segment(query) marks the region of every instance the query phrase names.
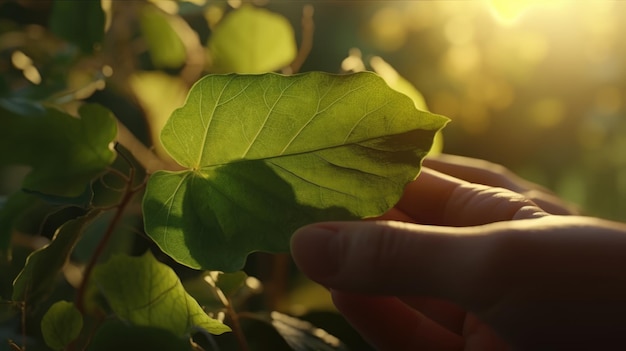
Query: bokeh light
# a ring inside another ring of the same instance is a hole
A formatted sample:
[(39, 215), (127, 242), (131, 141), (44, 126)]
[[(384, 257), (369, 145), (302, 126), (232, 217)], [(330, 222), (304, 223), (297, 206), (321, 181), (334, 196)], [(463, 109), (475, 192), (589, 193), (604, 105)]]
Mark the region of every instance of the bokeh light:
[(626, 181), (620, 177), (626, 174), (626, 42), (620, 39), (622, 33), (626, 33), (626, 1), (593, 1), (483, 0), (479, 1), (396, 1), (368, 3), (360, 33), (361, 51), (348, 57), (343, 64), (366, 62), (373, 56), (381, 56), (421, 91), (431, 111), (451, 117), (452, 122), (446, 129), (445, 152), (485, 158), (501, 163), (532, 180), (542, 183), (585, 209), (586, 213), (625, 220), (626, 216)]

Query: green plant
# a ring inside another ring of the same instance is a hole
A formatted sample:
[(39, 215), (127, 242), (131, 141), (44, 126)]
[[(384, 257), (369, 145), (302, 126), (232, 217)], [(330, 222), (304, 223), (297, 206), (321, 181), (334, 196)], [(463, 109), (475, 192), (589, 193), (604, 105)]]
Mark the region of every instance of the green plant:
[[(29, 167), (17, 189), (6, 196), (0, 209), (0, 247), (5, 283), (2, 289), (4, 347), (36, 349), (48, 347), (56, 350), (145, 349), (230, 349), (235, 341), (240, 349), (265, 349), (262, 344), (251, 344), (243, 319), (255, 320), (278, 331), (290, 349), (346, 349), (341, 343), (303, 322), (272, 310), (271, 306), (253, 308), (246, 304), (262, 283), (244, 272), (247, 256), (254, 251), (287, 252), (290, 234), (298, 227), (315, 221), (355, 219), (379, 215), (394, 205), (406, 184), (417, 176), (422, 158), (429, 152), (436, 132), (444, 126), (446, 119), (414, 108), (415, 101), (389, 87), (379, 75), (367, 72), (339, 75), (316, 72), (296, 74), (307, 50), (296, 50), (292, 29), (283, 17), (249, 4), (233, 10), (222, 3), (199, 5), (180, 1), (177, 14), (168, 13), (151, 2), (113, 2), (106, 12), (99, 1), (79, 2), (54, 1), (50, 5), (49, 29), (37, 28), (41, 40), (57, 39), (49, 48), (27, 39), (16, 47), (0, 48), (11, 53), (14, 67), (27, 78), (6, 76), (0, 98), (0, 165), (11, 175), (17, 165)], [(90, 103), (103, 87), (115, 87), (121, 95), (133, 93), (146, 112), (146, 123), (131, 131), (113, 113), (116, 103)], [(228, 11), (213, 28), (205, 47), (180, 13)], [(144, 47), (146, 58), (129, 53), (133, 66), (120, 59), (132, 43), (119, 44), (132, 38)], [(250, 32), (272, 31), (258, 36), (266, 41), (250, 40)], [(150, 72), (140, 71), (137, 60), (147, 60)], [(311, 25), (311, 8), (305, 8), (305, 24)], [(33, 29), (17, 27), (8, 32), (24, 34)], [(213, 336), (232, 331), (233, 338), (219, 339)], [(153, 147), (148, 136), (142, 142), (135, 135), (153, 136)], [(152, 94), (170, 99), (163, 104)], [(284, 68), (283, 74), (263, 73)], [(197, 55), (212, 57), (199, 63)], [(167, 95), (157, 95), (165, 86)], [(105, 32), (106, 17), (111, 23)]]

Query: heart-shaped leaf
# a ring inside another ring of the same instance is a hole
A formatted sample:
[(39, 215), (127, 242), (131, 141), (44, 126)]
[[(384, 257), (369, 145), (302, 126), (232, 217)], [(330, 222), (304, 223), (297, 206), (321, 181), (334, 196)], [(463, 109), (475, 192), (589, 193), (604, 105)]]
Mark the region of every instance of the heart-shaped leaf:
[(191, 267), (227, 271), (241, 269), (248, 253), (254, 251), (287, 251), (291, 234), (298, 227), (315, 221), (352, 219), (381, 215), (399, 200), (404, 188), (419, 172), (421, 160), (429, 150), (435, 133), (446, 124), (447, 119), (416, 109), (408, 97), (391, 89), (375, 74), (366, 72), (349, 75), (336, 75), (312, 72), (293, 76), (273, 74), (255, 75), (212, 75), (200, 80), (192, 89), (184, 106), (174, 112), (162, 131), (161, 139), (165, 148), (175, 160), (188, 170), (177, 172), (158, 171), (150, 177), (143, 205), (146, 231), (164, 251), (178, 261)]
[(93, 275), (97, 285), (118, 317), (137, 326), (153, 327), (165, 329), (177, 336), (189, 335), (195, 328), (200, 328), (214, 334), (221, 334), (231, 329), (219, 321), (208, 316), (197, 303), (184, 289), (175, 272), (168, 266), (157, 261), (151, 253), (147, 253), (140, 257), (134, 257), (123, 255), (115, 256), (105, 263), (95, 268)]

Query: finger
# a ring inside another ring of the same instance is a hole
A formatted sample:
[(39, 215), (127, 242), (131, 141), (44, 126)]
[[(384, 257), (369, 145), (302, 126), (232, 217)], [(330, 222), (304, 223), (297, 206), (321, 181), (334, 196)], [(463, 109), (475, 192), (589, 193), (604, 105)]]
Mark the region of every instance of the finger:
[(362, 295), (336, 291), (332, 291), (332, 298), (337, 308), (357, 331), (372, 345), (379, 350), (410, 351), (419, 350), (461, 351), (465, 342), (460, 336), (444, 328), (396, 298), (392, 297)]
[(480, 265), (489, 247), (489, 241), (495, 237), (479, 227), (454, 228), (416, 225), (407, 223), (382, 221), (380, 222), (330, 222), (311, 225), (301, 228), (292, 235), (291, 247), (293, 258), (301, 270), (312, 279), (326, 286), (337, 290), (394, 296), (422, 295), (448, 299), (458, 297), (449, 295), (458, 292), (468, 293), (469, 282), (473, 279), (471, 270)]
[(404, 296), (399, 299), (409, 306), (419, 311), (434, 322), (456, 334), (461, 335), (463, 330), (463, 327), (466, 316), (466, 311), (457, 305), (448, 301), (436, 298), (419, 296)]
[(482, 160), (453, 155), (442, 154), (437, 156), (425, 159), (423, 164), (427, 167), (452, 176), (472, 183), (504, 188), (522, 194), (533, 201), (548, 213), (562, 215), (580, 213), (577, 208), (554, 195), (550, 190), (537, 184), (528, 181), (520, 177), (501, 165)]
[(520, 194), (501, 188), (494, 188), (487, 186), (470, 183), (429, 169), (423, 169), (417, 180), (408, 184), (400, 201), (396, 204), (394, 213), (386, 214), (379, 219), (403, 220), (402, 216), (411, 218), (410, 222), (451, 226), (470, 226), (514, 219), (529, 218), (545, 215), (545, 212), (534, 203)]
[(330, 222), (303, 227), (292, 238), (292, 255), (301, 271), (324, 286), (341, 291), (389, 296), (421, 295), (449, 300), (476, 314), (481, 320), (490, 325), (508, 342), (532, 349), (548, 339), (548, 345), (555, 345), (571, 337), (582, 344), (600, 341), (615, 342), (616, 334), (626, 332), (626, 287), (623, 270), (626, 260), (623, 254), (626, 243), (626, 226), (596, 219), (568, 216), (550, 216), (541, 218), (459, 228), (428, 226), (394, 222)]

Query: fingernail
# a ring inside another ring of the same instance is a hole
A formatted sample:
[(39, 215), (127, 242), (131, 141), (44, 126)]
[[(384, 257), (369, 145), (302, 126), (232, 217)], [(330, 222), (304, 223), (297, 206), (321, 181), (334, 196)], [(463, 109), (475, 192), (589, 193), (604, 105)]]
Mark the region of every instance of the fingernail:
[(294, 260), (302, 272), (315, 281), (322, 283), (335, 275), (339, 268), (339, 253), (338, 228), (326, 225), (312, 225), (301, 228), (294, 233), (291, 240), (291, 250)]

